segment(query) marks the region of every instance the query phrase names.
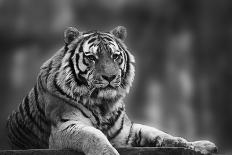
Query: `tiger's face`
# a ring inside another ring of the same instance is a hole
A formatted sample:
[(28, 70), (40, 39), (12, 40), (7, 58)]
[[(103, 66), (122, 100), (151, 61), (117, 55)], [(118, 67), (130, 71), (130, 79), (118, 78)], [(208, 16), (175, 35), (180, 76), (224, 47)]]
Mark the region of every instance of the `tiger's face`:
[(134, 77), (134, 58), (127, 49), (123, 41), (126, 35), (126, 31), (124, 27), (118, 27), (110, 32), (104, 32), (94, 31), (90, 32), (82, 33), (78, 31), (74, 28), (68, 28), (65, 32), (65, 39), (66, 47), (67, 51), (64, 59), (62, 62), (62, 66), (58, 77), (59, 81), (63, 81), (64, 85), (62, 82), (59, 82), (61, 88), (67, 91), (70, 96), (75, 97), (75, 93), (79, 96), (85, 96), (94, 99), (116, 100), (120, 98), (125, 96), (128, 92)]
[(101, 97), (108, 98), (115, 97), (121, 86), (122, 78), (123, 73), (124, 75), (126, 62), (126, 57), (122, 48), (118, 44), (116, 39), (112, 35), (106, 34), (96, 33), (96, 35), (87, 39), (83, 42), (83, 52), (78, 51), (79, 57), (79, 69), (87, 73), (82, 75), (87, 81), (88, 85), (92, 87), (93, 91), (92, 97)]

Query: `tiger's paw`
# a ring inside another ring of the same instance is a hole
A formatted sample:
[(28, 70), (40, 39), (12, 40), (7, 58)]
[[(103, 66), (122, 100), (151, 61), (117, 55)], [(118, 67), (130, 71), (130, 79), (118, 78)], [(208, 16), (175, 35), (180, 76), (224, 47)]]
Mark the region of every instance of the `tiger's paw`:
[(193, 147), (194, 151), (200, 152), (200, 153), (204, 154), (208, 154), (217, 153), (218, 150), (217, 149), (216, 145), (213, 143), (209, 141), (196, 141), (191, 143)]
[(186, 147), (187, 145), (187, 141), (182, 138), (178, 137), (166, 136), (166, 135), (164, 136), (160, 136), (154, 137), (156, 138), (152, 140), (152, 144), (154, 144), (151, 146), (160, 147)]

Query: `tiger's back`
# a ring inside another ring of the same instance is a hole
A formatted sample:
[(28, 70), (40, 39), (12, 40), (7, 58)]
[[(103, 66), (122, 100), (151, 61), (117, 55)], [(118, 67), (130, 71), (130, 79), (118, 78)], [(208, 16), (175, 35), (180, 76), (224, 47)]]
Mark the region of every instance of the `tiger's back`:
[(29, 93), (23, 100), (20, 104), (17, 110), (16, 110), (12, 113), (8, 119), (7, 125), (8, 131), (8, 136), (11, 142), (13, 150), (18, 148), (23, 149), (36, 149), (34, 148), (44, 149), (48, 148), (48, 144), (50, 133), (51, 124), (49, 120), (45, 117), (44, 103), (42, 99), (39, 94), (40, 90), (39, 91), (39, 86), (36, 84)]
[(50, 93), (47, 89), (47, 84), (50, 83), (53, 85), (54, 81), (49, 81), (49, 76), (58, 70), (61, 62), (62, 57), (64, 57), (65, 50), (66, 49), (62, 48), (51, 58), (44, 63), (41, 67), (38, 75), (36, 84), (35, 85), (28, 94), (24, 97), (23, 101), (19, 104), (18, 108), (10, 115), (7, 121), (8, 135), (11, 145), (13, 149), (47, 149), (49, 146), (49, 138), (51, 131), (51, 122), (46, 115), (46, 109), (45, 111), (46, 102), (44, 99), (43, 94)]

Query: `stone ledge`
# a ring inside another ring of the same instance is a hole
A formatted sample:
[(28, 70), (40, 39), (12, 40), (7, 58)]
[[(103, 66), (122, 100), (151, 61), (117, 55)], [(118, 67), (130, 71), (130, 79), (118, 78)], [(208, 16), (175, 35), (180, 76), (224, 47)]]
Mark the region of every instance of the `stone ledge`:
[[(120, 155), (201, 155), (201, 154), (185, 148), (158, 148), (152, 147), (146, 148), (138, 147), (136, 148), (118, 148), (117, 150), (119, 151)], [(83, 153), (71, 150), (1, 150), (0, 153), (0, 155), (52, 155), (84, 155)]]

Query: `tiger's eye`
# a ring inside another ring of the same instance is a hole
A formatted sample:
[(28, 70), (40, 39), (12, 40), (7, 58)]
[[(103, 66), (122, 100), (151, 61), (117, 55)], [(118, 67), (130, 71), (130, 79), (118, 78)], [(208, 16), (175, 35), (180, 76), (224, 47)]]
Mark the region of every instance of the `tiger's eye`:
[(118, 54), (113, 54), (112, 57), (115, 61), (116, 60), (121, 56)]
[(96, 57), (92, 55), (87, 55), (89, 56), (86, 56), (88, 60), (92, 61), (96, 61)]

